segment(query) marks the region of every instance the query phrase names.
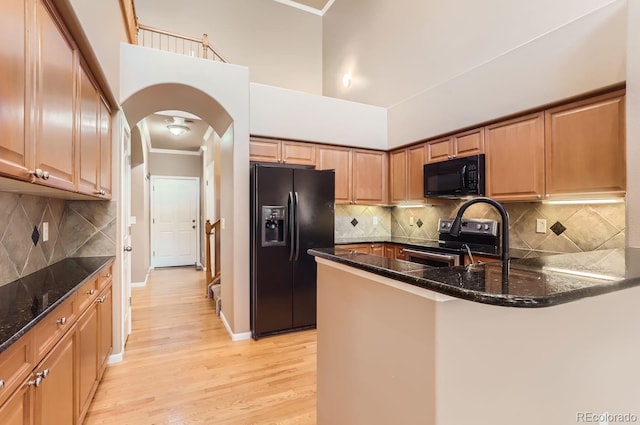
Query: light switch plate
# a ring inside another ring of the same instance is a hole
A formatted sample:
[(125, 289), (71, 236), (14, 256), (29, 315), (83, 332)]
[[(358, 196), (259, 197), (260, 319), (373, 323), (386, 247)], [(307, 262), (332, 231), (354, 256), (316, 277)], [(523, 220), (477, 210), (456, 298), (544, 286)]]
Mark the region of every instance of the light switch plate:
[(49, 229), (48, 222), (43, 222), (42, 227), (42, 241), (44, 242), (48, 241), (49, 237)]
[(415, 217), (411, 216), (409, 218), (409, 225), (412, 226), (414, 225), (414, 218)]
[(547, 222), (546, 219), (536, 219), (536, 233), (542, 233), (542, 234), (546, 233)]
[(378, 225), (378, 218), (377, 216), (373, 216), (373, 225)]

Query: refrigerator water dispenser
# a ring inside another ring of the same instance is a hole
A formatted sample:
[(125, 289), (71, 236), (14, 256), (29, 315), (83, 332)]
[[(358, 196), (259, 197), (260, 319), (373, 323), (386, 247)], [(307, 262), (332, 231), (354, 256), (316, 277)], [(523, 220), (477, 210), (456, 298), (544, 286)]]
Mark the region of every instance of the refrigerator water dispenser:
[(282, 246), (286, 245), (286, 206), (262, 206), (262, 241), (261, 245), (264, 247), (275, 246)]

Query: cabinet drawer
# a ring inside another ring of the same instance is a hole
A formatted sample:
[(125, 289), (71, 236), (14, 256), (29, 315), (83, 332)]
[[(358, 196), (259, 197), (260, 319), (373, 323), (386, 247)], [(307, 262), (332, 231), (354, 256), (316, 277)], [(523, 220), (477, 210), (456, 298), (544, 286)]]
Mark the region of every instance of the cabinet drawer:
[(35, 326), (36, 352), (36, 357), (38, 361), (57, 343), (67, 330), (71, 328), (76, 318), (77, 310), (78, 312), (76, 295), (75, 293), (48, 314)]
[(97, 288), (99, 291), (103, 289), (108, 283), (112, 281), (113, 277), (113, 264), (109, 264), (109, 265), (100, 270), (99, 274), (98, 275), (98, 283)]
[(85, 283), (77, 292), (78, 313), (82, 314), (89, 305), (97, 298), (99, 291), (99, 278), (96, 277)]
[(31, 331), (21, 337), (6, 350), (0, 354), (0, 406), (29, 374), (35, 365), (34, 352), (34, 332)]

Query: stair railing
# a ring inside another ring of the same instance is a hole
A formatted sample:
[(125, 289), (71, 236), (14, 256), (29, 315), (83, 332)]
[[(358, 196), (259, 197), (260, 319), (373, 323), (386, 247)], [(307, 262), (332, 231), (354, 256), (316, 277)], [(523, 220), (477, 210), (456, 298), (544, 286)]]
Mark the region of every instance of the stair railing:
[(138, 45), (190, 56), (195, 57), (228, 63), (228, 61), (211, 45), (207, 34), (203, 34), (202, 39), (196, 38), (175, 33), (141, 24), (138, 24)]

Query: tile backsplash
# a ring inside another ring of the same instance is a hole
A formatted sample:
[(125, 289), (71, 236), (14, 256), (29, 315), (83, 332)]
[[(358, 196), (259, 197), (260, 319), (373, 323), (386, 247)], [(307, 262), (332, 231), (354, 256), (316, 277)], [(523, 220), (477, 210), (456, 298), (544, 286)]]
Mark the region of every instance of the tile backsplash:
[[(68, 257), (80, 257), (115, 254), (116, 226), (116, 203), (107, 201), (67, 201), (59, 199), (17, 194), (6, 192), (0, 192), (0, 285), (8, 283)], [(44, 232), (43, 225), (48, 222), (48, 241), (43, 241)]]
[[(510, 219), (510, 244), (512, 248), (518, 248), (540, 252), (576, 252), (625, 246), (625, 204), (593, 204), (557, 205), (538, 203), (505, 203)], [(440, 217), (453, 217), (463, 201), (443, 201), (440, 205), (410, 208), (367, 206), (336, 205), (336, 219), (335, 234), (336, 238), (359, 238), (363, 237), (382, 238), (392, 236), (408, 237), (429, 240), (437, 240), (438, 236), (437, 222)], [(464, 213), (467, 218), (485, 218), (501, 220), (498, 214), (491, 206), (484, 204), (475, 204)], [(546, 219), (546, 233), (536, 233), (536, 219)], [(566, 229), (557, 235), (550, 228), (557, 223), (561, 225), (554, 228)], [(377, 224), (373, 223), (377, 216)], [(351, 223), (355, 219), (355, 226)]]

